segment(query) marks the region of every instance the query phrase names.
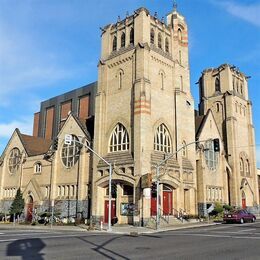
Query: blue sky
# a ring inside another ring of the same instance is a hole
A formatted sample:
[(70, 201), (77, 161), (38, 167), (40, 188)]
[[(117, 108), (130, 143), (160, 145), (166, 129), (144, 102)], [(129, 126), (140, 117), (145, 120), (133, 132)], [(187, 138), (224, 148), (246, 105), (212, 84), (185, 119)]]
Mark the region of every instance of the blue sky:
[[(136, 9), (144, 5), (151, 13), (158, 12), (159, 17), (164, 16), (172, 10), (172, 1), (168, 0), (94, 0), (0, 0), (0, 155), (6, 145), (13, 131), (17, 127), (24, 133), (32, 134), (33, 113), (40, 110), (40, 102), (47, 99), (97, 80), (97, 64), (100, 52), (100, 27), (116, 21), (119, 14), (123, 19), (127, 11), (131, 13)], [(253, 106), (253, 112), (256, 136), (256, 143), (260, 144), (260, 91), (260, 71), (259, 67), (260, 55), (260, 0), (177, 0), (179, 12), (185, 16), (189, 26), (189, 42), (192, 92), (197, 104), (198, 98), (198, 88), (195, 84), (203, 70), (208, 67), (214, 67), (224, 63), (235, 64), (242, 72), (252, 77), (249, 81), (249, 91)], [(260, 145), (257, 146), (258, 167), (260, 167)]]

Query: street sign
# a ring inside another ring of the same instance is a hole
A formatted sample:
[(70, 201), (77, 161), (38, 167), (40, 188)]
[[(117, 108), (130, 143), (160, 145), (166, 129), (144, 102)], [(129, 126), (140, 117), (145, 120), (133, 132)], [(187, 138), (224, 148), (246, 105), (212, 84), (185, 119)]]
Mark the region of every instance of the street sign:
[(207, 213), (210, 213), (214, 210), (215, 206), (213, 203), (207, 210)]
[(68, 134), (65, 134), (65, 144), (67, 145), (71, 145), (72, 141), (72, 135)]

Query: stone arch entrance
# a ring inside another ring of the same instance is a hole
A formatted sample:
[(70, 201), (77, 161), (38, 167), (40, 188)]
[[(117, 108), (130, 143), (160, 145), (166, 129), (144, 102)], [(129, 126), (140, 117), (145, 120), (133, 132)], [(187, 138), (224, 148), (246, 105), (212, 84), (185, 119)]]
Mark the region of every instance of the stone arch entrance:
[(27, 210), (26, 211), (26, 220), (30, 222), (32, 221), (33, 215), (33, 207), (34, 209), (33, 202), (33, 198), (30, 194), (27, 199), (27, 203), (26, 206)]
[[(113, 225), (113, 220), (117, 220), (119, 224), (133, 224), (135, 211), (135, 202), (134, 197), (135, 191), (134, 184), (122, 179), (112, 179), (111, 200), (111, 219)], [(99, 208), (100, 215), (104, 222), (104, 223), (108, 223), (109, 215), (109, 194), (108, 183), (109, 182), (105, 181), (98, 186), (98, 200), (103, 206)]]

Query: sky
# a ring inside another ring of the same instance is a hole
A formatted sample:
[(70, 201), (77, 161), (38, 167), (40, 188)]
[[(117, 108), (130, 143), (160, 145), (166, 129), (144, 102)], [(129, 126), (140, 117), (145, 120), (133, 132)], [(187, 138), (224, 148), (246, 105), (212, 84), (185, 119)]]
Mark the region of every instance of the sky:
[[(139, 7), (146, 7), (153, 15), (156, 11), (159, 17), (165, 17), (173, 8), (173, 0), (95, 0), (0, 0), (0, 154), (2, 153), (15, 128), (19, 128), (22, 133), (32, 134), (33, 114), (40, 110), (40, 102), (97, 80), (97, 65), (100, 54), (100, 27), (116, 22), (118, 15), (123, 19), (127, 12), (131, 13)], [(178, 10), (185, 17), (189, 27), (189, 53), (191, 77), (191, 88), (197, 107), (198, 99), (198, 85), (195, 84), (205, 68), (216, 67), (224, 63), (235, 64), (242, 72), (251, 77), (249, 81), (249, 93), (253, 106), (253, 119), (256, 137), (257, 163), (260, 169), (260, 71), (259, 67), (260, 55), (260, 0), (177, 0)]]

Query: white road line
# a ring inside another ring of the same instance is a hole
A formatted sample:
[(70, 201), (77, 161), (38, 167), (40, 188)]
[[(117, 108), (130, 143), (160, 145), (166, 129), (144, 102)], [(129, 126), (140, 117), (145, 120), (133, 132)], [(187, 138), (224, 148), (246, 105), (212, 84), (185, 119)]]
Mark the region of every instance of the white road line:
[(210, 237), (223, 238), (240, 239), (251, 239), (260, 240), (260, 237), (243, 236), (223, 235), (206, 234), (186, 234), (188, 233), (182, 234), (178, 234), (175, 233), (171, 235), (182, 236), (182, 235), (185, 236), (193, 236)]
[(255, 231), (257, 229), (245, 229), (237, 232), (239, 233), (251, 231)]
[(0, 235), (6, 234), (4, 233), (0, 233)]

